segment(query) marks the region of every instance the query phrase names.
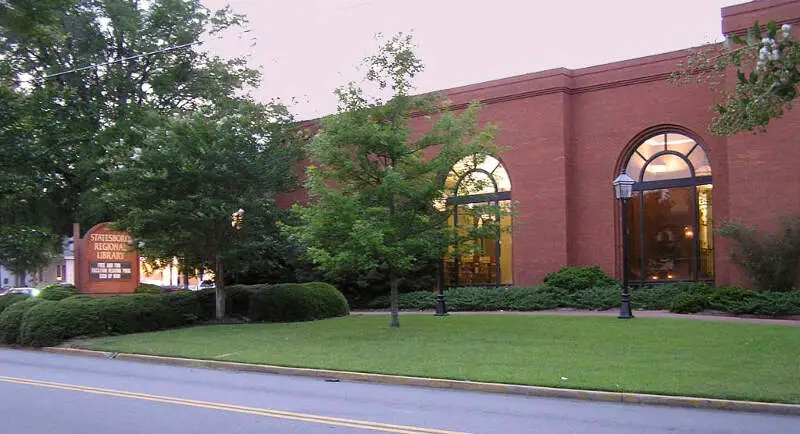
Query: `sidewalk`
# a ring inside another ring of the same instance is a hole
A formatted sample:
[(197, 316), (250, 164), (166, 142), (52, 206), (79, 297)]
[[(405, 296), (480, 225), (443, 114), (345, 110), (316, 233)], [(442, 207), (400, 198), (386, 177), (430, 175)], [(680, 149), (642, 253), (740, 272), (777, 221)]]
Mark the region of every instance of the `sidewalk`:
[[(780, 325), (795, 326), (800, 327), (800, 317), (795, 316), (784, 319), (750, 317), (742, 316), (734, 316), (727, 314), (704, 313), (700, 314), (677, 314), (666, 311), (655, 310), (651, 311), (634, 311), (633, 316), (640, 318), (666, 318), (689, 319), (713, 321), (724, 321)], [(619, 314), (617, 310), (595, 311), (568, 309), (558, 309), (556, 310), (526, 311), (475, 311), (449, 312), (450, 315), (548, 315), (571, 316), (606, 316), (615, 317)], [(354, 316), (365, 315), (388, 315), (389, 311), (385, 310), (357, 310), (351, 311), (350, 315)], [(430, 310), (401, 310), (400, 313), (404, 315), (413, 314), (433, 315), (436, 311)]]

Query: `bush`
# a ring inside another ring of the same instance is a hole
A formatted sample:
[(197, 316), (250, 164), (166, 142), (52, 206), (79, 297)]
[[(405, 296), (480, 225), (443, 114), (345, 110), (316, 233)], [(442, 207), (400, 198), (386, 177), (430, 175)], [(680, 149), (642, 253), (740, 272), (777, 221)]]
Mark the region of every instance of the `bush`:
[[(537, 287), (464, 287), (450, 288), (444, 292), (448, 311), (478, 311), (501, 310), (530, 311), (552, 309), (569, 305), (569, 293), (562, 289), (544, 285)], [(418, 291), (398, 295), (399, 308), (412, 310), (435, 309), (438, 293), (430, 291)], [(369, 308), (389, 308), (389, 296), (382, 296), (374, 300), (369, 304)]]
[(794, 290), (790, 292), (767, 292), (755, 293), (755, 295), (748, 303), (744, 313), (761, 316), (771, 316), (775, 317), (800, 315), (800, 290)]
[(766, 233), (755, 228), (732, 222), (725, 222), (721, 224), (719, 231), (720, 235), (735, 241), (739, 247), (732, 250), (731, 255), (732, 260), (743, 269), (753, 283), (761, 290), (774, 291), (791, 291), (797, 280), (800, 263), (800, 216), (793, 219), (781, 218), (782, 229), (775, 233)]
[(179, 323), (179, 326), (191, 325), (211, 318), (208, 312), (204, 312), (202, 306), (199, 293), (188, 291), (175, 291), (163, 295), (163, 301)]
[(700, 292), (686, 292), (679, 295), (672, 301), (670, 312), (684, 314), (701, 312), (707, 308), (709, 304), (709, 298), (707, 294)]
[(553, 309), (567, 305), (569, 294), (565, 290), (558, 288), (544, 285), (537, 287), (516, 287), (506, 288), (503, 294), (503, 310), (530, 311)]
[(252, 290), (248, 312), (248, 317), (253, 321), (286, 322), (307, 321), (345, 315), (349, 312), (349, 308), (343, 295), (330, 285), (315, 282), (310, 284), (287, 283), (267, 286), (259, 289)]
[(589, 288), (584, 290), (573, 292), (567, 295), (568, 299), (566, 305), (571, 308), (590, 310), (606, 310), (620, 306), (621, 296), (621, 287), (618, 285), (606, 286)]
[(319, 305), (320, 309), (318, 313), (320, 319), (344, 316), (348, 315), (350, 311), (348, 303), (342, 292), (332, 285), (324, 282), (307, 282), (301, 284), (305, 289), (313, 292), (320, 302)]
[(135, 292), (137, 294), (160, 294), (164, 293), (164, 289), (158, 285), (145, 283), (141, 283), (136, 287)]
[(87, 301), (74, 297), (60, 301), (42, 300), (26, 312), (23, 317), (19, 340), (21, 344), (37, 347), (57, 345), (68, 339), (80, 336), (92, 336), (100, 334), (102, 330), (102, 325), (97, 310), (91, 307), (93, 300)]
[(756, 292), (737, 286), (722, 286), (713, 291), (709, 298), (709, 308), (722, 311), (738, 314), (748, 313), (752, 308), (752, 301), (756, 296)]
[(506, 288), (502, 287), (461, 287), (448, 290), (445, 295), (448, 308), (458, 311), (504, 310), (503, 299)]
[(138, 333), (165, 329), (183, 325), (183, 319), (164, 301), (165, 297), (161, 295), (147, 294), (135, 294), (137, 295), (100, 297), (87, 300), (65, 300), (64, 302), (72, 301), (84, 305), (86, 309), (94, 311), (100, 322), (100, 328), (97, 332), (105, 335)]
[(615, 284), (616, 280), (605, 274), (598, 266), (588, 266), (584, 267), (565, 267), (556, 272), (549, 273), (544, 279), (544, 284), (553, 286), (570, 291), (577, 291), (584, 290), (596, 287), (607, 287)]
[(78, 290), (75, 286), (71, 285), (52, 284), (44, 287), (40, 290), (38, 297), (45, 300), (58, 301), (78, 294)]
[[(247, 317), (250, 301), (253, 291), (261, 289), (266, 285), (232, 285), (224, 287), (226, 299), (226, 310), (225, 315), (232, 317)], [(215, 317), (216, 307), (216, 288), (206, 288), (196, 292), (200, 308), (200, 320), (208, 320)]]
[(31, 298), (27, 294), (15, 293), (13, 294), (7, 294), (0, 297), (0, 313), (1, 313), (10, 306), (26, 299)]
[(667, 310), (671, 309), (673, 301), (680, 295), (688, 291), (690, 285), (683, 283), (670, 283), (666, 284), (661, 284), (630, 289), (631, 299), (631, 304), (634, 309), (653, 310)]
[(20, 331), (24, 315), (31, 308), (41, 301), (39, 298), (32, 298), (18, 302), (7, 308), (0, 313), (0, 343), (9, 344), (19, 344)]

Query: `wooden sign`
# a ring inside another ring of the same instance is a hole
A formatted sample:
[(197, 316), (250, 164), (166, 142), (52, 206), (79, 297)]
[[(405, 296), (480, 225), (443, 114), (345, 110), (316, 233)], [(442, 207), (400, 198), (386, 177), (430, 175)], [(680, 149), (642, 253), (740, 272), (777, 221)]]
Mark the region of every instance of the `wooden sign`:
[[(133, 293), (139, 283), (139, 256), (133, 244), (133, 239), (126, 231), (114, 231), (110, 229), (110, 223), (101, 223), (91, 228), (80, 241), (78, 255), (76, 262), (78, 270), (78, 287), (81, 293), (92, 294), (116, 294)], [(79, 234), (79, 227), (75, 230)]]

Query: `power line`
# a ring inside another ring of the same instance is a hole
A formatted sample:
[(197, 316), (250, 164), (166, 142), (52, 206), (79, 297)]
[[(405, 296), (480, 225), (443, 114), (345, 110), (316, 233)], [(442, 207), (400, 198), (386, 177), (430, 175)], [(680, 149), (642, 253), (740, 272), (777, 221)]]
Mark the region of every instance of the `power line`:
[(97, 67), (109, 65), (135, 59), (152, 55), (176, 50), (188, 47), (194, 45), (202, 44), (201, 40), (188, 43), (175, 46), (167, 47), (154, 51), (142, 53), (136, 55), (125, 57), (111, 61), (93, 64), (77, 68), (70, 69), (56, 73), (42, 76), (36, 80), (43, 80), (71, 73), (97, 68)]

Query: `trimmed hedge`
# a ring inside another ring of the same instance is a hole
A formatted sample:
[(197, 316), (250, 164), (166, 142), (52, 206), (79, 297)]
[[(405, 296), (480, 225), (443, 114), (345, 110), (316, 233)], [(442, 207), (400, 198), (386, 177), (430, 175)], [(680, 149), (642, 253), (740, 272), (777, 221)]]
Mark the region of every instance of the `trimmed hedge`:
[(347, 315), (349, 311), (349, 307), (343, 294), (330, 285), (322, 282), (277, 284), (251, 290), (248, 317), (251, 321), (284, 322), (309, 321)]
[(57, 345), (66, 340), (74, 337), (99, 335), (102, 329), (96, 309), (88, 307), (94, 300), (84, 300), (74, 297), (60, 301), (42, 300), (24, 314), (20, 333), (19, 342), (23, 345), (38, 347)]
[[(19, 343), (36, 347), (57, 345), (66, 340), (79, 337), (87, 337), (146, 332), (190, 325), (210, 319), (214, 316), (214, 289), (196, 292), (180, 291), (162, 294), (136, 294), (125, 296), (94, 297), (75, 295), (58, 301), (35, 299), (14, 304), (0, 315), (0, 338), (7, 343)], [(244, 317), (249, 314), (250, 320), (280, 322), (313, 320), (348, 315), (349, 308), (343, 295), (331, 285), (319, 282), (300, 284), (233, 286), (226, 288), (229, 314)]]
[(544, 285), (557, 287), (571, 292), (585, 290), (597, 287), (611, 286), (617, 282), (614, 279), (606, 274), (599, 266), (585, 266), (583, 267), (566, 267), (562, 268), (558, 271), (547, 274), (544, 279)]
[(52, 284), (44, 287), (40, 290), (38, 297), (45, 300), (58, 301), (78, 294), (78, 290), (75, 286), (71, 285)]
[(159, 294), (164, 293), (164, 289), (159, 285), (144, 283), (140, 283), (136, 288), (134, 292), (137, 294)]
[(8, 307), (0, 315), (0, 343), (12, 345), (20, 343), (20, 331), (24, 316), (26, 312), (41, 301), (37, 297), (23, 300)]
[(0, 314), (6, 309), (12, 305), (24, 300), (25, 300), (31, 297), (26, 294), (18, 293), (14, 293), (12, 294), (8, 294), (0, 296)]
[[(708, 309), (717, 310), (735, 314), (745, 314), (763, 316), (781, 316), (800, 315), (800, 291), (786, 292), (758, 292), (736, 287), (725, 287), (715, 288), (702, 283), (671, 283), (630, 289), (632, 308), (646, 310), (670, 310), (676, 313), (693, 313)], [(444, 291), (448, 311), (490, 311), (497, 310), (530, 311), (564, 308), (591, 310), (608, 310), (619, 306), (621, 289), (618, 284), (590, 288), (578, 291), (571, 291), (546, 285), (535, 287), (468, 287), (452, 288)], [(400, 309), (413, 310), (435, 310), (437, 293), (429, 291), (417, 291), (399, 294), (398, 299)], [(389, 307), (389, 296), (382, 296), (369, 303), (368, 308), (384, 309)]]

